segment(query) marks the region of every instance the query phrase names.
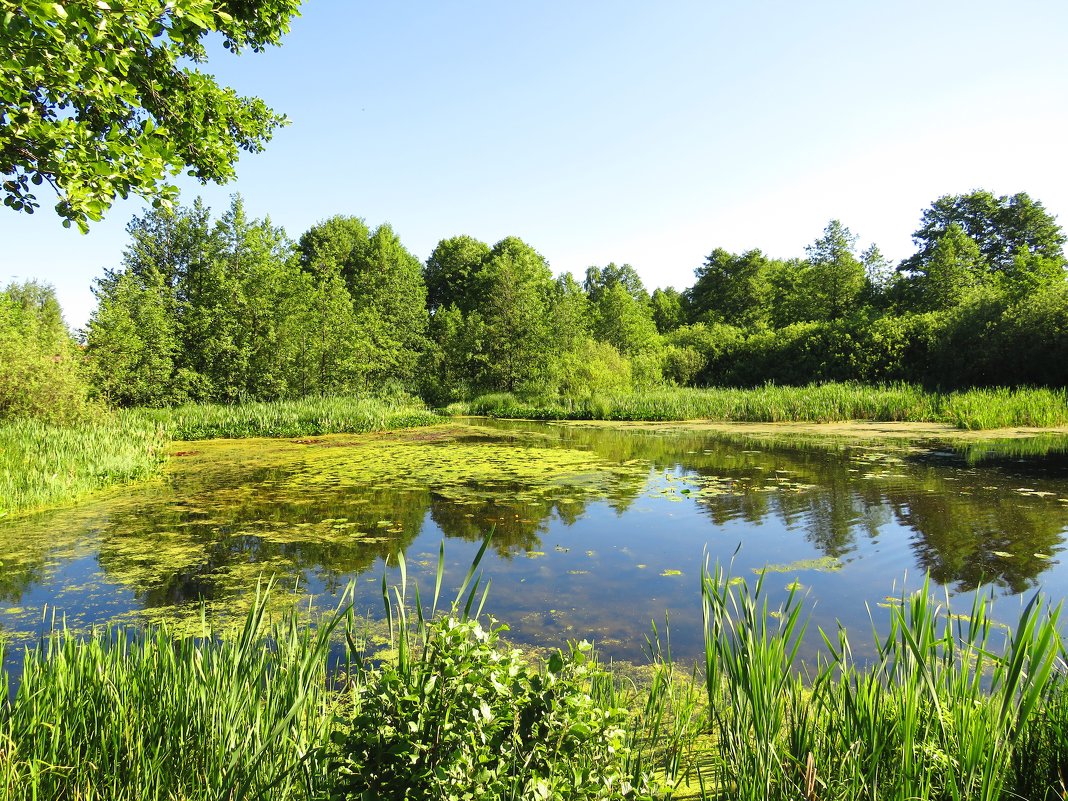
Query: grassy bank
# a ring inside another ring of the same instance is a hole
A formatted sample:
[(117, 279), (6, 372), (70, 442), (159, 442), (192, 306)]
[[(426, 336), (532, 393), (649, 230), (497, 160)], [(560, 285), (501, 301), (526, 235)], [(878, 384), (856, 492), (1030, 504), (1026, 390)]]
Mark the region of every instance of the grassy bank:
[[(402, 563), (400, 588), (383, 589), (390, 634), (386, 655), (368, 659), (357, 620), (345, 608), (310, 628), (293, 616), (269, 626), (258, 602), (237, 639), (172, 640), (165, 629), (105, 631), (82, 641), (60, 631), (27, 656), (22, 683), (10, 701), (0, 688), (0, 797), (7, 799), (74, 797), (85, 799), (216, 799), (453, 798), (636, 799), (662, 797), (720, 799), (961, 799), (1063, 799), (1068, 768), (1068, 695), (1057, 615), (1037, 600), (1026, 606), (1012, 632), (992, 624), (986, 596), (977, 595), (968, 615), (955, 615), (932, 600), (929, 586), (889, 604), (873, 656), (855, 660), (846, 631), (824, 636), (824, 655), (802, 672), (796, 649), (805, 628), (801, 599), (792, 593), (780, 608), (769, 607), (761, 580), (753, 587), (718, 570), (702, 572), (705, 654), (703, 673), (682, 681), (670, 662), (658, 658), (641, 687), (615, 676), (584, 644), (573, 645), (535, 665), (500, 640), (503, 628), (479, 618), (485, 595), (471, 570), (450, 609), (436, 615), (441, 573), (428, 606), (406, 596)], [(343, 634), (345, 655), (331, 662), (330, 636)]]
[(795, 387), (771, 385), (752, 389), (718, 388), (668, 388), (620, 394), (604, 394), (572, 401), (527, 402), (507, 393), (483, 395), (466, 404), (453, 404), (447, 411), (454, 414), (470, 414), (512, 418), (657, 421), (704, 419), (729, 422), (840, 422), (854, 420), (944, 423), (971, 430), (1013, 427), (1054, 427), (1068, 425), (1068, 391), (1061, 389), (977, 389), (948, 393), (928, 392), (919, 387), (903, 384), (876, 386), (846, 383)]
[(8, 515), (71, 502), (83, 496), (110, 486), (155, 475), (164, 462), (168, 439), (159, 427), (147, 421), (129, 417), (101, 415), (76, 427), (58, 426), (31, 420), (13, 421), (0, 424), (0, 513)]
[(91, 492), (158, 474), (165, 460), (167, 447), (170, 441), (228, 437), (288, 437), (320, 435), (327, 433), (359, 433), (433, 424), (441, 419), (415, 402), (360, 398), (314, 398), (306, 400), (232, 405), (192, 405), (169, 409), (137, 409), (99, 414), (74, 426), (58, 426), (25, 419), (0, 423), (0, 516), (13, 515), (74, 502)]
[(138, 409), (130, 415), (160, 425), (173, 440), (192, 440), (220, 438), (315, 436), (332, 433), (361, 433), (434, 424), (441, 421), (439, 417), (425, 408), (419, 401), (350, 397), (316, 397), (296, 400), (250, 403), (236, 405), (194, 404), (162, 409)]

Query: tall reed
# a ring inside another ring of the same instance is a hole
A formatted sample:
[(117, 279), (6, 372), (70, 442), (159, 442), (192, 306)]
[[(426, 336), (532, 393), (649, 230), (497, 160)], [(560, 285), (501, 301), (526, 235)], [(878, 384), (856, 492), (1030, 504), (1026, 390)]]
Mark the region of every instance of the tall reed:
[(76, 427), (53, 425), (34, 420), (17, 420), (0, 423), (0, 514), (16, 514), (43, 507), (65, 504), (101, 488), (155, 475), (164, 462), (167, 439), (160, 427), (148, 421), (117, 416), (101, 416)]
[(826, 650), (814, 666), (812, 681), (804, 683), (795, 657), (804, 630), (800, 600), (793, 591), (778, 609), (769, 609), (762, 576), (753, 591), (718, 568), (702, 576), (702, 594), (705, 612), (706, 671), (711, 727), (716, 741), (706, 797), (736, 799), (932, 799), (992, 801), (1011, 798), (1054, 799), (1065, 793), (1061, 768), (1067, 758), (1064, 730), (1063, 647), (1059, 634), (1059, 608), (1046, 609), (1037, 595), (1025, 606), (1012, 633), (1003, 636), (991, 617), (989, 596), (976, 593), (968, 615), (956, 615), (932, 599), (930, 584), (890, 605), (888, 632), (877, 639), (874, 658), (867, 662), (855, 658), (844, 629), (833, 636), (820, 632)]
[(316, 629), (299, 625), (295, 615), (276, 625), (266, 621), (264, 595), (260, 592), (240, 634), (233, 640), (218, 640), (207, 630), (202, 638), (173, 639), (165, 625), (144, 630), (108, 626), (83, 639), (60, 628), (27, 654), (17, 693), (0, 701), (0, 799), (101, 799), (296, 799), (320, 797), (326, 777), (314, 758), (324, 747), (331, 728), (325, 677), (330, 635), (344, 616), (337, 615)]
[(664, 388), (612, 394), (606, 393), (584, 398), (526, 402), (507, 393), (483, 395), (465, 404), (453, 404), (447, 412), (531, 419), (587, 419), (657, 421), (703, 419), (730, 422), (838, 422), (856, 420), (888, 422), (938, 422), (970, 429), (987, 429), (1003, 427), (1054, 427), (1068, 425), (1068, 391), (1061, 389), (978, 389), (949, 393), (928, 392), (917, 386), (905, 384), (876, 386), (847, 383), (827, 383), (799, 387), (770, 385), (750, 389), (728, 388)]
[(410, 399), (389, 399), (373, 397), (340, 397), (310, 397), (301, 399), (266, 402), (253, 402), (234, 405), (208, 404), (189, 404), (173, 408), (132, 410), (129, 415), (161, 425), (173, 440), (194, 440), (216, 438), (314, 436), (332, 433), (360, 433), (433, 424), (441, 421), (439, 417), (425, 408), (421, 402)]

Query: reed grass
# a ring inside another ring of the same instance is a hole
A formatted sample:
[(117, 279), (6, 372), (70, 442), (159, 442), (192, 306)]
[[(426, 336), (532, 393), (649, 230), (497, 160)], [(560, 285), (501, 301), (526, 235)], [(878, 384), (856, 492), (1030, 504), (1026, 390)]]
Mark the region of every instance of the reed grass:
[(148, 801), (168, 799), (307, 799), (324, 797), (326, 776), (312, 757), (324, 749), (332, 721), (325, 677), (331, 631), (343, 618), (340, 614), (316, 629), (298, 625), (295, 615), (274, 626), (264, 619), (264, 594), (260, 594), (238, 637), (222, 641), (206, 630), (202, 638), (173, 639), (165, 625), (143, 630), (110, 626), (82, 639), (60, 628), (27, 654), (17, 692), (0, 695), (0, 799), (78, 799), (82, 801)]
[(114, 415), (97, 417), (76, 427), (54, 425), (34, 420), (17, 420), (0, 423), (0, 516), (21, 514), (40, 508), (65, 504), (107, 487), (156, 475), (164, 462), (167, 438), (161, 428), (149, 421)]
[(68, 504), (101, 489), (157, 475), (165, 462), (169, 441), (213, 438), (314, 436), (331, 433), (361, 433), (434, 424), (442, 419), (415, 400), (339, 397), (236, 405), (190, 405), (169, 409), (132, 409), (97, 415), (76, 425), (58, 426), (34, 420), (16, 420), (0, 423), (0, 516), (24, 514), (35, 510)]
[(876, 386), (851, 383), (827, 383), (800, 387), (769, 385), (751, 389), (729, 388), (668, 388), (591, 396), (587, 398), (527, 402), (507, 393), (486, 394), (466, 403), (454, 404), (445, 411), (452, 414), (469, 414), (527, 419), (588, 419), (654, 421), (705, 419), (728, 422), (841, 422), (855, 420), (946, 423), (964, 429), (990, 429), (1006, 427), (1056, 427), (1068, 425), (1068, 391), (1061, 389), (975, 389), (949, 393), (931, 392), (907, 383)]
[(762, 577), (753, 589), (718, 568), (703, 573), (706, 685), (714, 747), (701, 797), (741, 799), (936, 799), (993, 801), (1012, 798), (1061, 799), (1066, 791), (1063, 771), (1067, 755), (1065, 729), (1064, 647), (1059, 634), (1059, 608), (1047, 609), (1037, 595), (1025, 606), (1013, 631), (1004, 635), (992, 622), (989, 596), (977, 592), (968, 615), (956, 615), (932, 598), (929, 584), (889, 605), (889, 629), (877, 639), (873, 660), (855, 659), (846, 631), (821, 635), (827, 651), (812, 669), (813, 680), (803, 683), (796, 653), (804, 630), (800, 599), (793, 591), (779, 608), (769, 609)]
[[(261, 593), (235, 639), (172, 637), (165, 625), (143, 629), (110, 627), (81, 638), (60, 628), (27, 654), (20, 682), (14, 694), (0, 675), (0, 799), (232, 799), (451, 798), (641, 799), (650, 798), (964, 801), (1053, 800), (1068, 793), (1068, 693), (1058, 608), (1049, 609), (1038, 595), (1023, 607), (1017, 625), (1008, 631), (992, 622), (989, 596), (978, 592), (967, 615), (955, 614), (935, 599), (928, 584), (890, 604), (869, 657), (855, 658), (846, 631), (819, 632), (824, 648), (816, 662), (803, 667), (798, 654), (807, 630), (802, 598), (795, 592), (773, 607), (762, 576), (752, 587), (719, 567), (701, 572), (705, 651), (701, 674), (680, 670), (653, 628), (651, 680), (639, 687), (599, 663), (589, 644), (572, 644), (536, 665), (500, 639), (506, 628), (481, 614), (489, 588), (476, 571), (487, 539), (451, 603), (439, 610), (444, 568), (443, 546), (430, 602), (409, 591), (403, 558), (397, 587), (381, 586), (389, 633), (388, 650), (372, 657), (346, 597), (337, 611), (312, 625), (292, 612), (275, 624), (266, 619), (266, 593)], [(331, 644), (343, 635), (346, 657), (331, 658)]]
[(440, 422), (440, 417), (412, 399), (387, 399), (372, 397), (311, 397), (295, 400), (245, 403), (237, 405), (191, 404), (170, 408), (133, 410), (132, 415), (159, 425), (175, 440), (193, 440), (219, 438), (314, 436), (333, 433), (361, 433), (427, 425)]

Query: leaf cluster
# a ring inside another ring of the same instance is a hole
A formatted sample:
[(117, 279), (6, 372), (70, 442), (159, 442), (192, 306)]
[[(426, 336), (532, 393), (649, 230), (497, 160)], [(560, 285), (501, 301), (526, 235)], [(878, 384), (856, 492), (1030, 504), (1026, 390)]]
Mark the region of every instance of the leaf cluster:
[(65, 223), (87, 231), (89, 221), (99, 220), (116, 198), (136, 194), (168, 207), (178, 192), (168, 179), (184, 170), (202, 181), (226, 182), (234, 176), (234, 165), (241, 151), (258, 152), (285, 120), (258, 98), (241, 96), (195, 66), (207, 60), (206, 37), (217, 32), (230, 52), (260, 51), (279, 42), (297, 11), (299, 0), (109, 0), (0, 0), (0, 170), (5, 206), (31, 214), (39, 205), (35, 188), (47, 183), (60, 197), (55, 209)]

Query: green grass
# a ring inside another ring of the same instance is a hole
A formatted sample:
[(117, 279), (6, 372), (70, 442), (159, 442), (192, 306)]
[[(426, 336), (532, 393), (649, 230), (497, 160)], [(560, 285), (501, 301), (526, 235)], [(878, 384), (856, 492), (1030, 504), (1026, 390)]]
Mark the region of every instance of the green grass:
[[(372, 658), (350, 605), (310, 622), (291, 612), (274, 624), (266, 619), (266, 594), (260, 594), (237, 637), (173, 638), (166, 627), (102, 629), (85, 638), (59, 629), (27, 654), (20, 684), (13, 694), (0, 676), (0, 799), (77, 798), (85, 801), (247, 798), (310, 801), (347, 798), (612, 799), (676, 798), (782, 800), (1051, 801), (1064, 798), (1068, 773), (1068, 688), (1058, 614), (1037, 597), (1023, 607), (1015, 628), (993, 624), (989, 596), (978, 593), (964, 616), (933, 600), (929, 584), (888, 604), (871, 653), (855, 657), (846, 631), (822, 633), (823, 655), (802, 666), (799, 647), (807, 624), (798, 593), (773, 607), (759, 578), (753, 586), (720, 569), (702, 571), (705, 651), (701, 672), (678, 672), (655, 627), (648, 646), (654, 661), (647, 681), (637, 685), (600, 664), (588, 644), (572, 644), (536, 665), (501, 639), (506, 628), (480, 614), (487, 593), (476, 570), (487, 540), (449, 607), (437, 612), (445, 560), (442, 547), (432, 596), (409, 596), (403, 559), (398, 587), (381, 586), (389, 629), (388, 649)], [(331, 643), (345, 642), (345, 659), (331, 658)]]
[(75, 427), (53, 425), (33, 420), (11, 421), (0, 424), (0, 515), (15, 514), (72, 502), (88, 494), (107, 487), (156, 475), (164, 461), (167, 439), (160, 427), (144, 420), (118, 415), (100, 417)]
[(434, 424), (442, 419), (415, 401), (398, 401), (369, 398), (312, 398), (301, 400), (236, 405), (189, 405), (171, 409), (135, 409), (97, 415), (77, 425), (59, 426), (31, 420), (17, 420), (0, 423), (0, 516), (16, 515), (75, 502), (89, 493), (127, 482), (159, 475), (169, 441), (215, 438), (312, 436), (333, 433), (360, 433)]
[(298, 624), (293, 616), (274, 626), (265, 621), (261, 596), (236, 639), (173, 639), (165, 626), (149, 629), (105, 628), (84, 639), (59, 629), (26, 656), (20, 685), (9, 702), (6, 677), (0, 684), (0, 799), (60, 799), (144, 801), (170, 799), (298, 799), (320, 797), (325, 773), (308, 758), (325, 749), (331, 720), (325, 677), (331, 633), (340, 616), (314, 630)]
[(714, 746), (704, 763), (702, 797), (741, 799), (918, 799), (993, 801), (1012, 798), (1063, 799), (1068, 753), (1064, 651), (1058, 628), (1059, 609), (1046, 609), (1037, 595), (1023, 610), (1013, 631), (1006, 633), (990, 619), (989, 597), (977, 593), (968, 615), (955, 615), (932, 598), (929, 585), (888, 605), (889, 622), (879, 625), (874, 656), (855, 658), (845, 630), (821, 634), (826, 649), (821, 660), (807, 668), (811, 680), (804, 683), (797, 650), (806, 629), (800, 599), (794, 592), (777, 608), (770, 607), (760, 579), (753, 589), (718, 569), (703, 574), (706, 685)]
[(433, 424), (441, 419), (418, 401), (352, 397), (315, 397), (296, 400), (248, 403), (239, 405), (193, 404), (164, 409), (138, 409), (130, 414), (160, 425), (173, 440), (192, 440), (220, 438), (315, 436), (332, 433), (360, 433)]
[(729, 422), (841, 422), (855, 420), (946, 423), (964, 429), (989, 429), (1007, 427), (1055, 427), (1068, 425), (1068, 391), (1061, 389), (977, 389), (948, 393), (928, 392), (917, 386), (904, 384), (874, 386), (851, 383), (835, 383), (794, 387), (771, 385), (753, 389), (719, 388), (667, 388), (619, 394), (603, 394), (584, 399), (527, 403), (507, 393), (486, 394), (466, 403), (454, 404), (447, 409), (448, 413), (534, 419), (584, 419), (662, 421), (702, 419)]

